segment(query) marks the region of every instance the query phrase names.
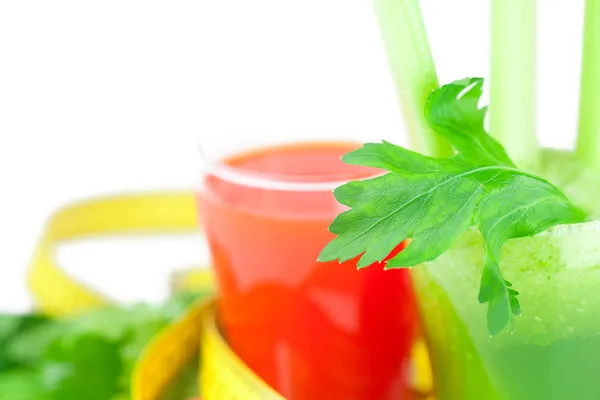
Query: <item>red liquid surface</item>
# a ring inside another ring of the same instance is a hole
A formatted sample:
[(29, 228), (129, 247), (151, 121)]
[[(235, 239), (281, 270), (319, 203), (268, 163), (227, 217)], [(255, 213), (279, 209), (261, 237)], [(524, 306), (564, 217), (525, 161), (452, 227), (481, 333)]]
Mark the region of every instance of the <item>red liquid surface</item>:
[[(245, 186), (208, 175), (199, 197), (202, 222), (206, 230), (221, 295), (219, 307), (219, 325), (232, 348), (259, 376), (290, 400), (375, 400), (402, 399), (406, 392), (410, 351), (417, 324), (416, 312), (407, 270), (384, 271), (380, 264), (358, 271), (355, 261), (323, 263), (316, 262), (319, 251), (334, 237), (326, 228), (343, 209), (335, 200), (331, 191), (285, 191)], [(350, 144), (331, 144), (323, 143), (271, 148), (234, 157), (226, 163), (247, 173), (263, 174), (277, 180), (311, 182), (343, 181), (371, 176), (375, 171), (348, 165), (340, 161), (341, 156), (357, 147)]]

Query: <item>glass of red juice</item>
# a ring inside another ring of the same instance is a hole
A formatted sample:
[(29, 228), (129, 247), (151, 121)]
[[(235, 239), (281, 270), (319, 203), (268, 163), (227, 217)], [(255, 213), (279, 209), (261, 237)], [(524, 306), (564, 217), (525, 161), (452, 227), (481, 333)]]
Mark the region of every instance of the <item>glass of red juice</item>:
[(286, 398), (292, 400), (395, 400), (409, 398), (410, 353), (417, 327), (417, 315), (408, 274), (405, 270), (384, 270), (380, 264), (357, 270), (356, 261), (324, 263), (316, 262), (319, 252), (333, 237), (327, 227), (344, 208), (334, 198), (333, 189), (350, 180), (367, 178), (381, 172), (343, 163), (339, 158), (360, 145), (341, 141), (319, 141), (242, 146), (230, 144), (231, 150), (211, 152), (209, 146), (203, 146), (203, 178), (198, 194), (200, 217), (205, 230), (220, 293), (218, 312), (219, 327), (231, 347), (251, 369)]

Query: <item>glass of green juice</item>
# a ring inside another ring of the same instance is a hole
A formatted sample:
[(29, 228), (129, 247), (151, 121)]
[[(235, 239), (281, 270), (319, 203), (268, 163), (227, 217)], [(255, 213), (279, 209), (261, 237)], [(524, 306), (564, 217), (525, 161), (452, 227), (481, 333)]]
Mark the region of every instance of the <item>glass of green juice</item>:
[[(476, 228), (466, 232), (452, 247), (436, 260), (413, 268), (411, 272), (429, 347), (436, 387), (436, 400), (587, 400), (600, 399), (600, 221), (558, 226), (536, 236), (510, 240), (503, 246), (501, 266), (504, 276), (519, 290), (522, 315), (514, 318), (512, 325), (504, 332), (493, 337), (489, 335), (486, 323), (486, 306), (477, 302), (480, 280), (485, 258), (484, 241)], [(546, 174), (575, 200), (592, 206), (598, 190), (598, 179), (587, 179), (564, 153), (547, 153)]]

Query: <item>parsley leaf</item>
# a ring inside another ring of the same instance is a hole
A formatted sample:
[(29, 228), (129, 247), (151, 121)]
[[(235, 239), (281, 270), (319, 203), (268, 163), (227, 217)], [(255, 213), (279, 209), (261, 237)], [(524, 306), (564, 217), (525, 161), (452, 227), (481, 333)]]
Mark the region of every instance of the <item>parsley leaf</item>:
[[(44, 316), (35, 314), (22, 315), (4, 314), (0, 314), (0, 372), (17, 368), (28, 367), (33, 366), (43, 352), (46, 345), (50, 338), (46, 332), (53, 330), (55, 322)], [(32, 341), (27, 339), (33, 336), (37, 337)], [(26, 341), (25, 345), (19, 345), (22, 341)]]
[[(0, 399), (39, 400), (99, 399), (104, 400), (128, 399), (133, 369), (144, 348), (157, 333), (171, 322), (181, 317), (194, 302), (210, 293), (204, 292), (182, 292), (176, 294), (160, 306), (144, 304), (135, 304), (127, 307), (109, 306), (58, 320), (39, 315), (0, 315)], [(169, 392), (169, 398), (177, 398), (193, 391), (195, 387), (190, 377), (195, 374), (188, 370)], [(194, 364), (189, 369), (193, 370)]]
[(456, 81), (433, 92), (427, 102), (425, 116), (436, 132), (451, 142), (458, 154), (450, 158), (440, 159), (425, 156), (388, 143), (369, 144), (343, 157), (346, 163), (388, 170), (387, 174), (371, 179), (350, 182), (336, 189), (334, 195), (340, 203), (351, 208), (334, 219), (329, 229), (338, 236), (324, 248), (319, 256), (319, 261), (346, 261), (359, 256), (358, 267), (362, 268), (385, 259), (398, 244), (407, 239), (412, 239), (408, 247), (386, 263), (386, 268), (410, 267), (436, 258), (449, 248), (461, 234), (473, 225), (478, 227), (486, 243), (486, 261), (483, 271), (479, 296), (480, 303), (488, 303), (487, 322), (490, 335), (498, 334), (507, 327), (513, 314), (520, 315), (519, 294), (502, 276), (499, 265), (501, 247), (508, 239), (534, 235), (558, 224), (583, 222), (586, 217), (585, 212), (570, 202), (560, 190), (542, 178), (517, 169), (501, 145), (484, 131), (485, 108), (478, 108), (484, 79), (475, 78)]
[(119, 344), (96, 334), (66, 336), (52, 343), (46, 351), (41, 368), (42, 382), (45, 389), (51, 399), (62, 400), (76, 400), (84, 398), (90, 400), (108, 400), (118, 395), (121, 390), (118, 379), (121, 375), (123, 366), (119, 355)]

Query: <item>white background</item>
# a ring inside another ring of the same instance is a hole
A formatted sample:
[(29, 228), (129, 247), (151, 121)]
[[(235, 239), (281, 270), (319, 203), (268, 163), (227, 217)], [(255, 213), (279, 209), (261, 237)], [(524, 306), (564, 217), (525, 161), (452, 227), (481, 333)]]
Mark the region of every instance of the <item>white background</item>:
[[(370, 0), (306, 0), (84, 1), (1, 1), (0, 11), (0, 310), (24, 310), (29, 304), (24, 282), (25, 271), (35, 244), (49, 215), (61, 205), (85, 197), (128, 191), (193, 187), (198, 178), (197, 146), (204, 136), (220, 137), (223, 141), (236, 140), (230, 130), (240, 134), (265, 131), (286, 135), (301, 132), (368, 132), (373, 138), (386, 137), (404, 143), (402, 126)], [(205, 257), (199, 236), (180, 240), (153, 241), (127, 240), (78, 244), (60, 252), (60, 258), (68, 269), (121, 300), (155, 299), (165, 294), (168, 269), (199, 263)], [(571, 147), (575, 131), (583, 1), (540, 0), (540, 130), (544, 145)], [(487, 0), (421, 0), (441, 82), (487, 73), (488, 30)]]

